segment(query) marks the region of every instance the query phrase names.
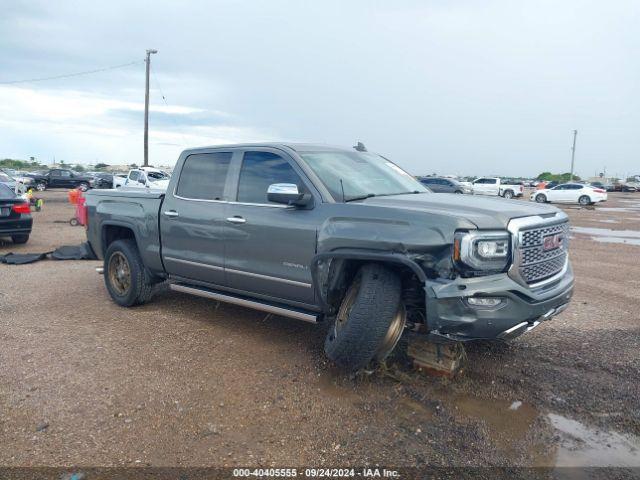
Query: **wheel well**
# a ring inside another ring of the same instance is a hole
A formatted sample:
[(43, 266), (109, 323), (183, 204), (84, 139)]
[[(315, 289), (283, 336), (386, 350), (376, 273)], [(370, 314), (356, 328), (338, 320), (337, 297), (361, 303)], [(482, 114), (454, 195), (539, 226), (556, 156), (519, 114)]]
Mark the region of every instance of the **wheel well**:
[(416, 312), (419, 317), (417, 322), (424, 322), (424, 318), (425, 304), (424, 284), (412, 269), (406, 265), (391, 261), (351, 259), (336, 259), (332, 261), (327, 283), (327, 303), (336, 311), (359, 269), (363, 265), (367, 263), (378, 263), (393, 271), (400, 277), (402, 284), (402, 299), (407, 309), (408, 317), (411, 321), (416, 322)]
[(133, 231), (131, 228), (122, 226), (114, 225), (105, 225), (103, 232), (103, 253), (105, 253), (108, 248), (110, 244), (117, 240), (126, 239), (131, 239), (135, 240), (135, 236)]

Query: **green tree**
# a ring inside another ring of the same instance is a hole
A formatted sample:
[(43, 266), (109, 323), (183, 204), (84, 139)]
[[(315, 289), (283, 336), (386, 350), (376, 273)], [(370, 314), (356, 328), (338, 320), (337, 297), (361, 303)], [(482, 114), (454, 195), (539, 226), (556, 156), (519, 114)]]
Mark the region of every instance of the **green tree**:
[(79, 164), (76, 164), (73, 168), (76, 172), (80, 172), (81, 173), (86, 171), (86, 169), (83, 165)]
[(98, 163), (95, 165), (95, 169), (98, 170), (102, 170), (108, 167), (110, 165), (103, 163)]

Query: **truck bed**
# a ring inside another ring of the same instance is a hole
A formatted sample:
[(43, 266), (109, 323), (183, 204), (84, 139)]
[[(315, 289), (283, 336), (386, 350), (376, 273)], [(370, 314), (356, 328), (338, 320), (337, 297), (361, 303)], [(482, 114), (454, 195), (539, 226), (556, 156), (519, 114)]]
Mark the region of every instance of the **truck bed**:
[(96, 254), (100, 259), (104, 258), (105, 250), (105, 236), (115, 229), (129, 228), (137, 242), (145, 266), (155, 273), (163, 273), (163, 268), (160, 253), (159, 215), (164, 196), (164, 191), (150, 189), (146, 190), (122, 189), (114, 190), (102, 189), (95, 189), (86, 194), (86, 201), (88, 220), (87, 237)]

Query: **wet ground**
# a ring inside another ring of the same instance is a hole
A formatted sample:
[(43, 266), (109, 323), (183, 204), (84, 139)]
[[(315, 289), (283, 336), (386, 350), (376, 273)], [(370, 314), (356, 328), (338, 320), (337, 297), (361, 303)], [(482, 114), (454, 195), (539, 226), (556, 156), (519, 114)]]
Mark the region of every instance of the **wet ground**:
[[(426, 377), (395, 361), (372, 375), (349, 378), (335, 372), (322, 356), (324, 328), (277, 317), (268, 319), (259, 312), (169, 292), (160, 292), (150, 304), (134, 309), (120, 309), (109, 300), (100, 276), (95, 274), (96, 261), (46, 262), (22, 266), (0, 266), (0, 466), (37, 465), (267, 466), (304, 465), (470, 466), (534, 466), (601, 465), (640, 466), (640, 319), (638, 295), (640, 278), (640, 194), (611, 194), (607, 204), (593, 208), (563, 207), (572, 221), (571, 257), (576, 276), (576, 292), (570, 309), (509, 345), (470, 345), (465, 372), (453, 380)], [(45, 210), (36, 214), (33, 237), (25, 247), (0, 242), (0, 252), (39, 252), (85, 240), (83, 228), (65, 224), (73, 215), (64, 192), (45, 192)]]

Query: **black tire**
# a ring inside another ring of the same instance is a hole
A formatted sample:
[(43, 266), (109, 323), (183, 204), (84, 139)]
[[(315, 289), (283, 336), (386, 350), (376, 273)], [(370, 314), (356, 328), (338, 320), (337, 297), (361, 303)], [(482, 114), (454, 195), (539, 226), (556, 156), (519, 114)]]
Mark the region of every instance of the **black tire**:
[[(374, 359), (380, 360), (383, 358), (376, 358), (385, 339), (401, 308), (401, 280), (395, 273), (380, 264), (367, 264), (361, 267), (343, 301), (343, 308), (353, 288), (351, 308), (345, 313), (345, 320), (341, 323), (337, 317), (327, 335), (324, 348), (327, 357), (342, 369), (353, 372), (364, 368)], [(404, 316), (400, 327), (404, 328)]]
[(37, 191), (44, 191), (48, 188), (47, 187), (46, 183), (42, 182), (37, 182), (35, 186)]
[(458, 194), (463, 194), (463, 191), (459, 190), (455, 190), (455, 192), (453, 193)]
[(79, 184), (78, 187), (80, 191), (85, 192), (89, 190), (90, 189), (90, 185), (88, 183), (84, 182), (83, 182)]
[(505, 190), (507, 191), (503, 192), (503, 198), (508, 199), (512, 199), (514, 196), (514, 192), (511, 190)]
[(69, 222), (71, 226), (78, 226), (79, 224), (79, 220), (78, 222), (77, 218), (71, 218)]
[[(135, 241), (131, 239), (116, 240), (109, 245), (104, 260), (104, 278), (106, 287), (115, 303), (125, 307), (129, 307), (145, 303), (151, 298), (155, 282), (144, 266)], [(117, 262), (125, 260), (129, 273), (123, 272), (122, 279), (117, 280)], [(126, 276), (127, 282), (123, 281)]]
[(580, 205), (585, 206), (591, 204), (591, 199), (586, 195), (582, 195), (584, 196), (579, 197), (578, 201)]
[(11, 236), (11, 238), (14, 244), (24, 244), (28, 242), (29, 238), (29, 234), (23, 234), (21, 235), (15, 235)]
[(547, 202), (547, 198), (546, 195), (542, 194), (537, 194), (535, 197), (535, 201), (538, 203), (545, 203)]

